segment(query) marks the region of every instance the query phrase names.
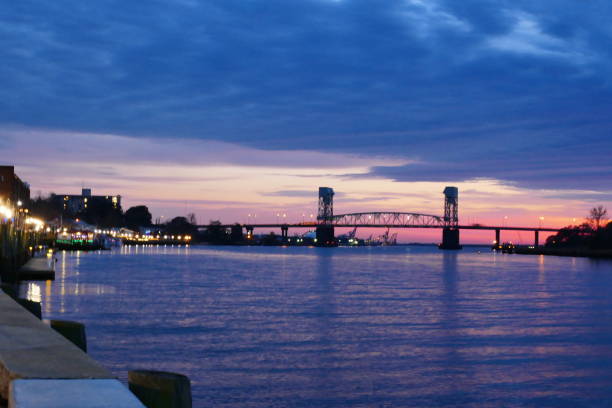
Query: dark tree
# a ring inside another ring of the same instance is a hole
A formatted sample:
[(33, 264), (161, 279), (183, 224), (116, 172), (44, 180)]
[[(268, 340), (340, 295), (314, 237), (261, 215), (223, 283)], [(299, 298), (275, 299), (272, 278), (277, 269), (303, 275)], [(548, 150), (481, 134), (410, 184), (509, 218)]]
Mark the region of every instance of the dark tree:
[(58, 206), (52, 198), (52, 195), (44, 198), (40, 195), (32, 200), (30, 204), (30, 210), (33, 216), (42, 219), (46, 221), (50, 221), (59, 218), (62, 214), (61, 208)]
[(230, 241), (233, 243), (239, 243), (243, 241), (244, 239), (243, 235), (242, 226), (237, 223), (231, 227), (230, 237)]
[(583, 225), (577, 226), (566, 227), (560, 230), (558, 233), (547, 238), (546, 243), (546, 247), (569, 248), (585, 248), (589, 247), (593, 236), (593, 231), (589, 224), (585, 223)]
[(197, 231), (196, 226), (190, 223), (186, 217), (176, 217), (166, 224), (166, 233), (176, 235), (194, 235)]
[(612, 249), (612, 221), (606, 225), (595, 229), (589, 223), (585, 223), (579, 226), (574, 226), (563, 228), (556, 234), (548, 238), (546, 242), (546, 247), (561, 248), (588, 249)]
[(221, 221), (212, 221), (212, 219), (203, 234), (202, 239), (203, 241), (215, 244), (223, 244), (227, 243), (229, 238), (226, 229), (221, 227)]
[(600, 205), (599, 206), (592, 208), (589, 213), (587, 220), (591, 226), (594, 230), (598, 230), (602, 224), (608, 219), (607, 214), (607, 209)]
[(124, 215), (124, 219), (126, 227), (133, 230), (137, 230), (141, 227), (148, 227), (152, 225), (152, 216), (147, 206), (142, 205), (129, 208)]

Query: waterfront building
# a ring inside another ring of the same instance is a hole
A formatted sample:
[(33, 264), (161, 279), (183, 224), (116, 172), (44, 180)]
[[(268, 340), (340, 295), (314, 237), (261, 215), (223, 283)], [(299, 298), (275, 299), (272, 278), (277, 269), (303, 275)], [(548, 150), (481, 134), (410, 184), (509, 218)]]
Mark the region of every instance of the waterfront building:
[(121, 195), (92, 195), (92, 188), (83, 188), (81, 195), (62, 194), (64, 195), (53, 194), (52, 197), (53, 202), (65, 213), (71, 215), (75, 215), (87, 210), (88, 208), (92, 207), (108, 205), (115, 209), (121, 209)]
[(29, 184), (21, 180), (15, 173), (14, 166), (4, 165), (0, 167), (0, 199), (2, 200), (9, 201), (11, 204), (16, 205), (20, 202), (25, 208), (30, 204), (30, 188)]

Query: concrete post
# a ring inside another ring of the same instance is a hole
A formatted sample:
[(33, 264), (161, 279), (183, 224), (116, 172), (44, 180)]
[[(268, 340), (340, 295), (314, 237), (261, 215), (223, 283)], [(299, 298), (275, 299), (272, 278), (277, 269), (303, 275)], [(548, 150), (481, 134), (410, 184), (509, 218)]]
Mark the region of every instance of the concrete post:
[(495, 235), (496, 247), (497, 248), (501, 247), (501, 231), (500, 229), (496, 229), (495, 231)]
[(537, 247), (539, 246), (539, 231), (538, 232), (537, 230), (533, 232), (535, 233), (534, 240), (534, 246)]
[(128, 372), (128, 378), (129, 388), (147, 408), (192, 408), (192, 402), (191, 387), (189, 378), (183, 375), (167, 372), (143, 370), (134, 370)]
[(20, 305), (33, 314), (39, 319), (42, 319), (42, 312), (41, 303), (22, 298), (18, 298), (16, 299), (15, 299)]
[(86, 336), (85, 325), (81, 323), (73, 321), (61, 320), (49, 320), (50, 327), (59, 333), (78, 347), (85, 352), (87, 352), (87, 345)]

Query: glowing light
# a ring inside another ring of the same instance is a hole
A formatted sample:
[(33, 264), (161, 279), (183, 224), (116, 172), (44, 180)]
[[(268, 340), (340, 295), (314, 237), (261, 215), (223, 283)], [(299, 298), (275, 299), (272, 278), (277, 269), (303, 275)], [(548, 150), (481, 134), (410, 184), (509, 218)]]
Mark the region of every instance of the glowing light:
[(13, 216), (13, 210), (8, 207), (4, 206), (0, 206), (0, 215), (1, 215), (5, 218), (12, 218)]
[(30, 217), (27, 217), (25, 221), (26, 224), (33, 225), (36, 231), (37, 231), (43, 228), (44, 227), (44, 223), (42, 220)]

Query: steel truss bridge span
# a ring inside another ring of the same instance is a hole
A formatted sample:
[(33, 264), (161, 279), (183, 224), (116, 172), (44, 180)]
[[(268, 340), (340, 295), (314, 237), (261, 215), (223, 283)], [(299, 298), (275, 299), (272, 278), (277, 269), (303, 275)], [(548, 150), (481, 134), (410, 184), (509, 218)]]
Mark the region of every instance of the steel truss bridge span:
[[(237, 227), (249, 229), (262, 228), (307, 228), (311, 229), (324, 224), (312, 222), (301, 222), (297, 223), (275, 223), (245, 224), (237, 223), (233, 224), (207, 225), (198, 225), (197, 229), (206, 229), (211, 227), (218, 228), (229, 229), (233, 227)], [(500, 226), (486, 225), (459, 225), (455, 228), (462, 230), (515, 231), (538, 232), (558, 232), (560, 228), (534, 227)], [(444, 229), (445, 225), (414, 225), (410, 224), (400, 225), (389, 225), (369, 223), (351, 224), (343, 224), (337, 223), (332, 226), (340, 228), (405, 228)]]
[(319, 223), (341, 227), (346, 225), (353, 226), (364, 225), (386, 227), (402, 227), (441, 228), (446, 226), (443, 217), (434, 215), (403, 212), (362, 212), (358, 213), (354, 213), (335, 215), (326, 220), (319, 220)]

